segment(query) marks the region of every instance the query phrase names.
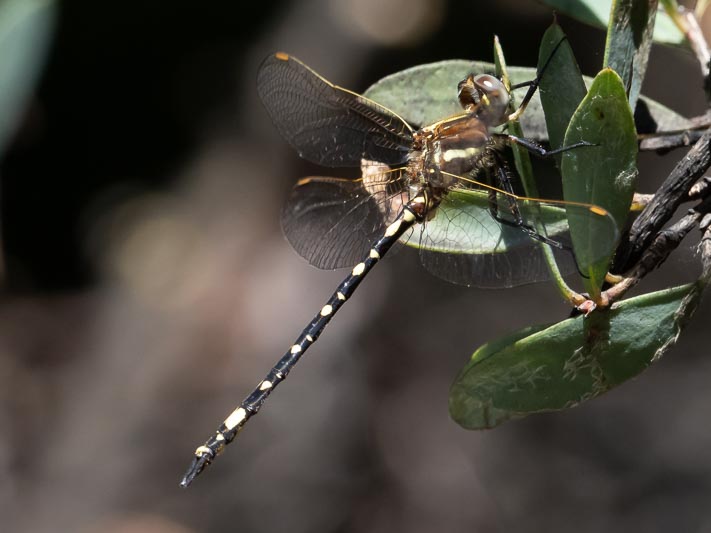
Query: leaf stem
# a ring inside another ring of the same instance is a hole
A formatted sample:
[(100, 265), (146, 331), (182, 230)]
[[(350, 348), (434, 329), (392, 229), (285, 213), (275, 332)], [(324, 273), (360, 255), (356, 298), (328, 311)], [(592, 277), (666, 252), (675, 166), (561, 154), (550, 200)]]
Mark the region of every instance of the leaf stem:
[[(563, 298), (577, 307), (587, 299), (568, 286), (561, 274), (550, 246), (540, 244), (553, 281)], [(526, 195), (530, 197), (539, 197), (528, 152), (517, 144), (512, 147), (516, 167)], [(494, 37), (494, 54), (496, 71), (509, 91), (510, 85), (505, 60), (498, 36)], [(510, 133), (519, 137), (525, 137), (519, 122), (517, 120), (508, 123)], [(512, 94), (510, 106), (515, 107), (515, 102)], [(537, 230), (542, 231), (541, 224), (537, 224)]]

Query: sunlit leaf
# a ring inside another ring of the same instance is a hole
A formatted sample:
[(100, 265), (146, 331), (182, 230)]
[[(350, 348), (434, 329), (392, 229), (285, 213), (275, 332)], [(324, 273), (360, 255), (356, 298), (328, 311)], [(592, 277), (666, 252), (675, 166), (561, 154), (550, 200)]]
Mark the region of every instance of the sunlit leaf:
[[(560, 26), (554, 23), (544, 34), (539, 52), (538, 69), (541, 70), (548, 63), (545, 73), (542, 77), (539, 89), (551, 148), (559, 148), (563, 146), (564, 138), (570, 119), (587, 92), (586, 87), (571, 48)], [(559, 166), (563, 154), (559, 154), (556, 158)]]
[(676, 340), (681, 330), (696, 308), (701, 292), (700, 285), (693, 284), (644, 295), (627, 300), (604, 312), (595, 312), (595, 323), (581, 316), (552, 325), (531, 327), (479, 348), (454, 382), (450, 392), (450, 414), (457, 423), (468, 429), (491, 428), (507, 420), (535, 413), (565, 409), (597, 396), (637, 375), (662, 356)]
[[(363, 94), (396, 112), (413, 125), (422, 126), (462, 112), (457, 96), (457, 84), (471, 73), (495, 73), (494, 63), (463, 60), (449, 60), (413, 67), (388, 76), (375, 83)], [(675, 112), (652, 100), (642, 97), (639, 101), (637, 113), (643, 121), (639, 133), (653, 133), (659, 131), (683, 130), (689, 127), (688, 120)], [(538, 93), (536, 93), (520, 121), (527, 138), (543, 142), (548, 140), (546, 122)], [(530, 67), (509, 67), (508, 72), (513, 84), (529, 81), (535, 78), (537, 69)], [(593, 78), (583, 77), (588, 87)], [(519, 100), (525, 93), (525, 89), (520, 89)]]
[(634, 0), (614, 0), (606, 41), (604, 60), (604, 66), (613, 69), (620, 77), (628, 95), (630, 105), (633, 109), (638, 99), (646, 70), (652, 43), (652, 33), (657, 12), (657, 0), (642, 1)]
[[(564, 152), (561, 168), (563, 179), (564, 199), (571, 202), (582, 202), (599, 206), (608, 209), (620, 229), (625, 226), (634, 190), (636, 175), (637, 140), (633, 119), (622, 82), (614, 71), (606, 68), (595, 78), (588, 93), (574, 114), (566, 134), (564, 144), (569, 146), (584, 141), (593, 145)], [(571, 235), (579, 268), (584, 277), (584, 284), (593, 299), (597, 299), (609, 265), (610, 256), (602, 258), (600, 246), (607, 247), (608, 243), (601, 243), (598, 237), (599, 230), (594, 223), (596, 219), (591, 217), (591, 223), (570, 220)]]

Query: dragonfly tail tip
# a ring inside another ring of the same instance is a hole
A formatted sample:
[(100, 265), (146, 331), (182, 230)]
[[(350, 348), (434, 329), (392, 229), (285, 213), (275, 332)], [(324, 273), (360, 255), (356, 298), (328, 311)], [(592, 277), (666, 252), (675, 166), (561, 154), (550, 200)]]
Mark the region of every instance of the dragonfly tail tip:
[(194, 457), (189, 467), (180, 482), (180, 488), (188, 488), (196, 477), (203, 471), (206, 466), (210, 463), (208, 455)]

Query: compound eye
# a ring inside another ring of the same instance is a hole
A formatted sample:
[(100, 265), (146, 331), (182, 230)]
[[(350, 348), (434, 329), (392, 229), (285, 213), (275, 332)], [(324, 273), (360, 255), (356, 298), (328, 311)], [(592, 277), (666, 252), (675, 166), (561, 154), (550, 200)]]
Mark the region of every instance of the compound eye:
[(481, 74), (474, 77), (473, 82), (476, 87), (483, 93), (495, 97), (497, 93), (506, 92), (504, 84), (494, 76), (486, 74)]
[(484, 74), (474, 76), (473, 83), (482, 95), (486, 95), (492, 103), (498, 103), (502, 105), (508, 105), (509, 96), (502, 81), (492, 75)]

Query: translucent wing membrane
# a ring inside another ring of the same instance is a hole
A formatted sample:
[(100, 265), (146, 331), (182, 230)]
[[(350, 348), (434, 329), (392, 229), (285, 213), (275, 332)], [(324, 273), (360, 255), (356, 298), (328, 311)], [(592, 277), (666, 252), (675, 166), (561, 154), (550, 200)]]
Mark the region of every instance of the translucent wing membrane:
[(382, 235), (387, 225), (395, 219), (408, 199), (404, 187), (404, 177), (401, 169), (373, 174), (364, 173), (364, 179), (350, 180), (326, 177), (311, 177), (301, 180), (293, 190), (282, 214), (282, 226), (286, 237), (294, 249), (311, 264), (321, 269), (332, 269), (352, 266), (361, 261), (375, 241)]
[[(306, 178), (297, 184), (283, 212), (282, 223), (285, 235), (296, 251), (314, 266), (325, 269), (355, 266), (401, 211), (409, 196), (405, 164), (413, 142), (413, 130), (402, 118), (371, 100), (332, 84), (293, 57), (278, 53), (267, 58), (260, 68), (257, 81), (259, 94), (276, 127), (303, 158), (325, 166), (361, 166), (363, 178), (356, 180), (321, 177)], [(541, 242), (548, 240), (562, 274), (586, 270), (580, 262), (593, 263), (608, 256), (617, 241), (617, 226), (605, 210), (586, 205), (522, 198), (463, 176), (451, 175), (460, 185), (443, 192), (441, 204), (418, 228), (402, 237), (400, 241), (419, 249), (422, 263), (430, 272), (450, 282), (481, 287), (507, 287), (544, 280), (550, 277)], [(569, 232), (569, 223), (596, 225), (596, 240), (574, 255)], [(417, 176), (409, 176), (410, 181), (418, 182)]]
[(421, 226), (420, 238), (410, 238), (407, 244), (419, 248), (421, 261), (424, 267), (434, 275), (453, 283), (484, 288), (508, 287), (550, 279), (550, 274), (543, 253), (543, 245), (520, 226), (528, 227), (530, 231), (554, 241), (551, 247), (560, 271), (564, 275), (583, 269), (573, 251), (569, 231), (569, 220), (594, 225), (599, 239), (583, 254), (588, 262), (603, 258), (613, 249), (618, 237), (617, 225), (608, 213), (593, 206), (550, 201), (530, 200), (480, 190), (454, 189), (443, 199), (433, 218)]
[[(443, 199), (432, 218), (401, 238), (400, 242), (418, 249), (422, 265), (434, 275), (453, 283), (484, 288), (508, 287), (550, 279), (550, 273), (544, 257), (543, 244), (529, 233), (534, 233), (554, 242), (550, 247), (563, 276), (585, 268), (573, 252), (568, 223), (583, 223), (594, 226), (598, 238), (581, 256), (592, 262), (606, 256), (619, 238), (616, 225), (609, 213), (589, 205), (519, 198), (504, 193), (472, 188), (451, 190)], [(300, 181), (294, 189), (283, 212), (282, 223), (285, 235), (296, 251), (314, 266), (324, 269), (351, 267), (360, 261), (409, 200), (404, 170), (382, 171), (383, 165), (364, 167), (364, 179), (350, 180), (327, 177), (310, 177)]]
[[(490, 128), (506, 119), (497, 80), (477, 77), (471, 81), (481, 92), (475, 112), (445, 119), (415, 132), (401, 117), (366, 98), (333, 85), (292, 57), (279, 53), (267, 58), (259, 70), (258, 91), (279, 132), (296, 148), (301, 157), (321, 165), (361, 167), (362, 177), (354, 180), (324, 177), (308, 177), (297, 183), (283, 212), (282, 224), (285, 235), (296, 251), (313, 265), (325, 269), (354, 266), (327, 301), (274, 366), (204, 444), (198, 447), (180, 485), (187, 487), (239, 433), (250, 418), (258, 413), (271, 393), (282, 382), (367, 275), (397, 241), (418, 248), (423, 265), (433, 274), (452, 282), (483, 287), (504, 287), (542, 280), (549, 276), (542, 252), (553, 250), (558, 256), (560, 270), (588, 272), (607, 261), (618, 236), (614, 220), (604, 209), (589, 205), (525, 198), (514, 195), (504, 158), (498, 155), (499, 143)], [(576, 238), (577, 254), (573, 252), (568, 228), (574, 224), (593, 225), (588, 243)], [(499, 180), (499, 188), (488, 186), (473, 179), (480, 175)]]
[(318, 164), (331, 167), (359, 167), (362, 159), (375, 160), (391, 165), (399, 165), (405, 162), (412, 140), (412, 130), (406, 122), (392, 112), (366, 98), (331, 84), (298, 60), (283, 53), (278, 53), (267, 58), (258, 71), (257, 88), (260, 96), (275, 125), (281, 134), (298, 152), (301, 157)]

